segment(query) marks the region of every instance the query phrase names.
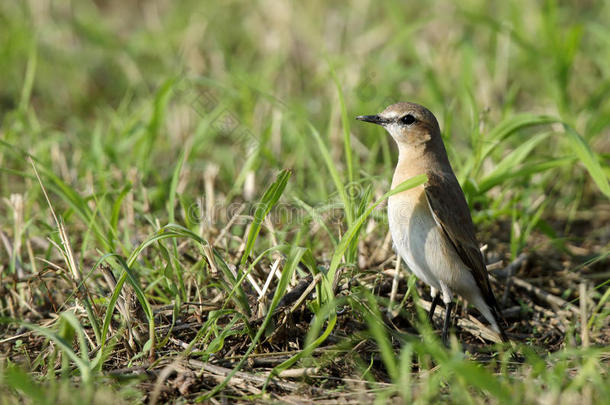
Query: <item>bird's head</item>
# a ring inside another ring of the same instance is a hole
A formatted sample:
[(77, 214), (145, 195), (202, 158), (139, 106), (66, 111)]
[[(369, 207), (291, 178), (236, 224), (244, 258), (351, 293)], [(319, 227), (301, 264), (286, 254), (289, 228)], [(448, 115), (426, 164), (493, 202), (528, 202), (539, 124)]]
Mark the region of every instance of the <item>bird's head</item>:
[(355, 117), (359, 120), (374, 123), (383, 126), (390, 134), (399, 146), (414, 146), (426, 143), (434, 138), (440, 138), (440, 131), (438, 123), (433, 114), (426, 108), (418, 104), (407, 102), (400, 102), (389, 106), (382, 112), (376, 115), (366, 115)]

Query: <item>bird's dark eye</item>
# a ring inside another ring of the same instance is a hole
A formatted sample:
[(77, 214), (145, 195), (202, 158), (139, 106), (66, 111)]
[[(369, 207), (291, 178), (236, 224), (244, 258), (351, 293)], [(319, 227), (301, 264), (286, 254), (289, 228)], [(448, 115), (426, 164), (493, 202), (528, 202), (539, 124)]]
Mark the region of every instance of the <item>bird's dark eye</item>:
[(413, 115), (409, 114), (408, 114), (400, 118), (400, 122), (406, 125), (410, 125), (417, 121), (415, 117)]

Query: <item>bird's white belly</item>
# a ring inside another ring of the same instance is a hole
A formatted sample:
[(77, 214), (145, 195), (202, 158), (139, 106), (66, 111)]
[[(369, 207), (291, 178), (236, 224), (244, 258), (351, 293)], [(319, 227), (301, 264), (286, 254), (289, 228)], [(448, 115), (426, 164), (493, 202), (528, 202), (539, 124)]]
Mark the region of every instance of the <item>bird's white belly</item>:
[(448, 287), (454, 284), (455, 278), (460, 276), (463, 272), (460, 260), (456, 258), (456, 254), (448, 249), (447, 243), (441, 229), (437, 224), (430, 212), (425, 196), (412, 205), (403, 199), (390, 199), (388, 203), (388, 215), (389, 225), (395, 247), (412, 272), (420, 279), (437, 290), (442, 290), (441, 283)]

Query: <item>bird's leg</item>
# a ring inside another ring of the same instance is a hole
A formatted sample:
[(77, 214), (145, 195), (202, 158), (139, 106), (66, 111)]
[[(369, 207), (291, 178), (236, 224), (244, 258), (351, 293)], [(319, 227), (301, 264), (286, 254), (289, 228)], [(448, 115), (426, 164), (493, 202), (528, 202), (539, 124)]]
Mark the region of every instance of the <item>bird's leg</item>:
[(448, 347), (448, 331), (450, 326), (451, 320), (451, 314), (455, 304), (454, 302), (450, 302), (446, 304), (446, 311), (443, 328), (442, 333), (442, 340), (446, 347), (447, 345)]
[(433, 317), (435, 310), (436, 307), (440, 301), (440, 294), (437, 290), (435, 295), (433, 292), (433, 298), (429, 312), (427, 318), (429, 323), (433, 326)]

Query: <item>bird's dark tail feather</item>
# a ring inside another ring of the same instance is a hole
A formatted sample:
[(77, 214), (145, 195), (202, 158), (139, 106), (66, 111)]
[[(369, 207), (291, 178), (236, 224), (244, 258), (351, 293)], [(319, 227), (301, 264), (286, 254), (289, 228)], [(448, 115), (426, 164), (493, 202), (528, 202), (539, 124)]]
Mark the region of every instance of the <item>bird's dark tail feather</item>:
[(501, 310), (493, 292), (490, 284), (487, 280), (487, 294), (484, 294), (484, 299), (489, 307), (499, 329), (500, 335), (503, 342), (510, 342), (506, 334), (502, 325), (507, 325), (506, 321), (501, 314)]
[(502, 341), (506, 343), (510, 342), (510, 341), (505, 332), (503, 325), (507, 325), (505, 320), (502, 316), (501, 313), (497, 307), (497, 303), (496, 302), (496, 307), (492, 306), (490, 307), (491, 309), (492, 314), (494, 317), (496, 321)]
[[(490, 307), (492, 314), (495, 319), (496, 323), (498, 327), (500, 336), (502, 341), (511, 345), (511, 349), (513, 347), (511, 342), (505, 332), (503, 325), (507, 325), (507, 323), (501, 314), (501, 312), (498, 304), (492, 292), (491, 294), (491, 303), (487, 303)], [(514, 362), (522, 363), (524, 359), (513, 350), (510, 354)]]

